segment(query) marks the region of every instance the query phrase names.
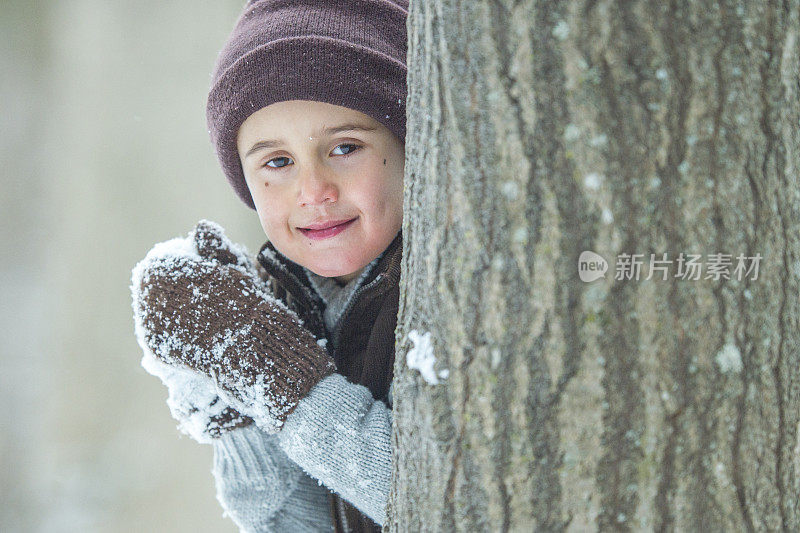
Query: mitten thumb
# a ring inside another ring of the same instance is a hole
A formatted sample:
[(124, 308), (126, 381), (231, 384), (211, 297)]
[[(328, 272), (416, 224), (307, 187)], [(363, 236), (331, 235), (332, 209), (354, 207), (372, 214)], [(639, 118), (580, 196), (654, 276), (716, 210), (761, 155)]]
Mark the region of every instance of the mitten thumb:
[(254, 265), (246, 249), (243, 245), (233, 243), (225, 234), (225, 230), (218, 223), (202, 218), (195, 226), (190, 234), (199, 255), (205, 259), (213, 260), (223, 264), (238, 265), (252, 271)]

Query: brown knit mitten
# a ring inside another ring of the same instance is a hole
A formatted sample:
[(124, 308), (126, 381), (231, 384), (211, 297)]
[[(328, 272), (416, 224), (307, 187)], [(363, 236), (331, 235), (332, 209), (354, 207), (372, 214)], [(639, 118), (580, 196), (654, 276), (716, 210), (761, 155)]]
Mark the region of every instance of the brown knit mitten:
[[(168, 365), (154, 356), (147, 348), (142, 359), (142, 366), (150, 373), (159, 378), (168, 390), (167, 404), (181, 431), (200, 443), (211, 443), (228, 432), (252, 424), (253, 420), (234, 409), (217, 394), (216, 386), (210, 378), (180, 365)], [(214, 222), (201, 220), (190, 235), (194, 242), (195, 250), (201, 257), (227, 264), (236, 264), (255, 274), (259, 274), (256, 263), (249, 258), (249, 254), (243, 246), (233, 243), (226, 237), (222, 228)]]
[(188, 239), (174, 239), (158, 245), (134, 268), (131, 290), (138, 338), (163, 363), (189, 368), (212, 379), (224, 400), (240, 413), (251, 418), (264, 430), (271, 433), (279, 431), (288, 415), (315, 384), (336, 370), (333, 361), (292, 310), (268, 293), (265, 285), (252, 270), (247, 254), (237, 254), (229, 245), (220, 228), (201, 221)]

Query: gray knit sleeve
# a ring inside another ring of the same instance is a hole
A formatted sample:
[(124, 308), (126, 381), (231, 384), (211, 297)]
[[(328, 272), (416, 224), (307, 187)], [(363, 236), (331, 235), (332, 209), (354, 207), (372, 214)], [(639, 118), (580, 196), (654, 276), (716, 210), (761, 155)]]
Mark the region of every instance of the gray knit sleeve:
[(380, 525), (384, 525), (391, 475), (391, 434), (392, 412), (382, 401), (376, 400), (365, 386), (351, 383), (342, 374), (334, 373), (321, 381), (302, 399), (286, 421), (279, 435), (279, 444), (289, 457), (313, 477), (318, 479)]
[(333, 532), (333, 527), (329, 501), (329, 491), (289, 459), (277, 443), (277, 435), (266, 434), (255, 426), (251, 426), (231, 431), (214, 441), (214, 458), (213, 471), (217, 492), (217, 498), (225, 511), (243, 532)]

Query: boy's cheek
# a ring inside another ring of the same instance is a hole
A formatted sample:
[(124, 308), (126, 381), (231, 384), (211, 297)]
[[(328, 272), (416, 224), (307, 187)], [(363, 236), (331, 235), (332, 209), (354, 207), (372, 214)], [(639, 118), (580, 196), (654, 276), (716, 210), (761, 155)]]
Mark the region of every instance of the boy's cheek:
[(276, 234), (276, 226), (275, 221), (269, 208), (265, 203), (254, 197), (254, 201), (261, 226), (265, 234), (270, 241), (273, 241)]

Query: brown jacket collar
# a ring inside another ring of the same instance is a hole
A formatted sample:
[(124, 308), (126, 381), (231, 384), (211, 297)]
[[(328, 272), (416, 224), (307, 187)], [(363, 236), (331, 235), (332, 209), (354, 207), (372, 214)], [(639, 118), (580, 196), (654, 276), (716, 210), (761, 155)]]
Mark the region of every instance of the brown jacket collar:
[[(309, 329), (319, 337), (321, 332), (325, 332), (325, 337), (332, 335), (338, 337), (338, 332), (328, 332), (323, 319), (324, 302), (313, 288), (306, 274), (305, 268), (289, 260), (274, 247), (268, 240), (261, 247), (257, 255), (258, 260), (268, 275), (275, 279), (300, 309), (298, 311)], [(366, 294), (379, 296), (393, 286), (399, 283), (402, 255), (402, 233), (398, 232), (366, 279), (353, 297), (339, 320), (339, 324), (343, 324), (347, 315)]]

